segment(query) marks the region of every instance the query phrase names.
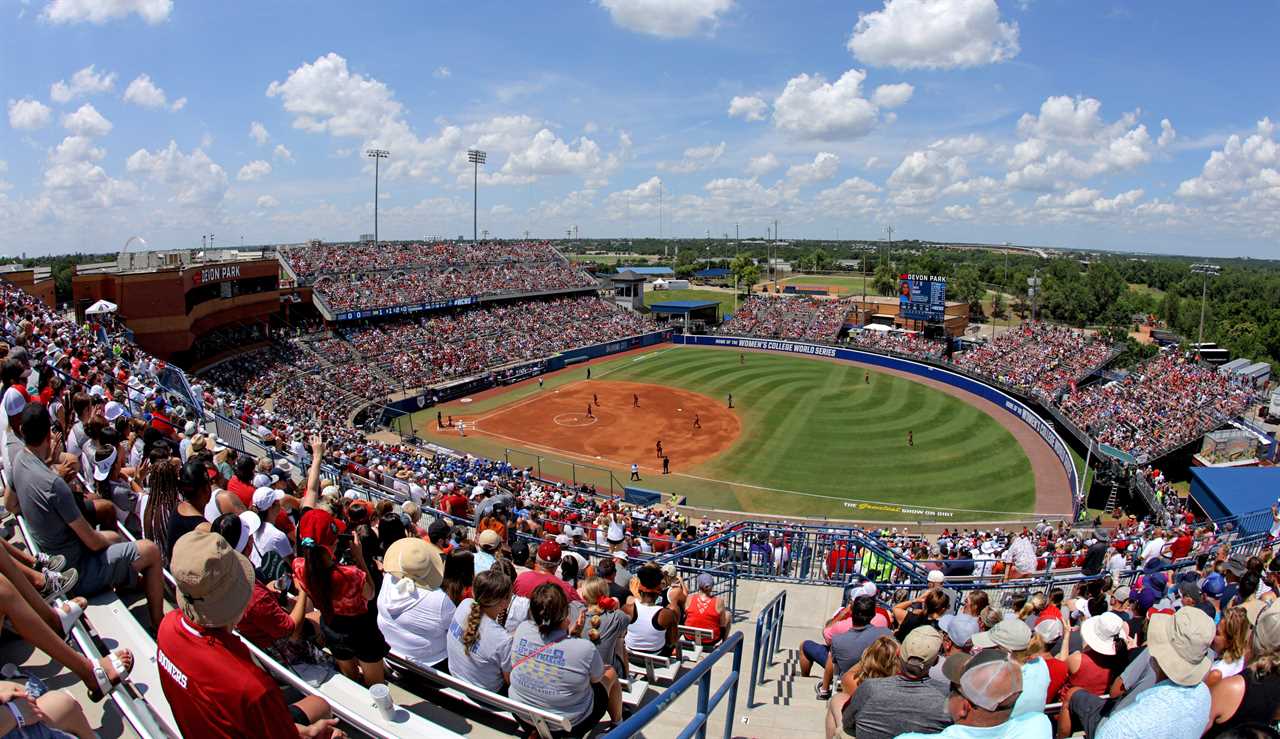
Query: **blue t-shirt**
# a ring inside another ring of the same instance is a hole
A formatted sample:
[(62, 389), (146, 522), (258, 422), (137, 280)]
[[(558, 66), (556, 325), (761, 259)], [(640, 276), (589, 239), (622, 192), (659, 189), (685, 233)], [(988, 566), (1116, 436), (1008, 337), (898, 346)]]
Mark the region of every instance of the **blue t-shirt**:
[(976, 727), (957, 724), (953, 724), (937, 734), (908, 733), (899, 735), (896, 739), (923, 739), (927, 737), (945, 737), (949, 739), (1052, 739), (1053, 735), (1052, 725), (1044, 713), (1030, 713), (1011, 717), (1009, 721), (994, 727)]
[(1182, 686), (1166, 680), (1138, 694), (1131, 704), (1122, 709), (1116, 710), (1102, 723), (1095, 735), (1095, 739), (1139, 739), (1152, 736), (1153, 727), (1158, 727), (1161, 739), (1197, 739), (1202, 736), (1209, 720), (1211, 709), (1211, 696), (1209, 690), (1202, 682), (1190, 687)]
[(1050, 684), (1050, 674), (1046, 662), (1042, 659), (1037, 658), (1022, 665), (1021, 671), (1023, 688), (1021, 694), (1013, 707), (1013, 715), (1018, 716), (1029, 713), (1043, 713), (1045, 709), (1048, 689)]

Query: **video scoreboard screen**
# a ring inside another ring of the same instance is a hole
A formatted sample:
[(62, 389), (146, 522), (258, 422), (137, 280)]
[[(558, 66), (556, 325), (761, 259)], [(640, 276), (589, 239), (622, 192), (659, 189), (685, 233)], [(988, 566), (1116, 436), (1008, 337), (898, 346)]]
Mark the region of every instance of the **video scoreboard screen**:
[(943, 322), (945, 315), (946, 291), (946, 278), (939, 276), (908, 274), (901, 274), (899, 287), (900, 305), (899, 313), (904, 319), (933, 322)]

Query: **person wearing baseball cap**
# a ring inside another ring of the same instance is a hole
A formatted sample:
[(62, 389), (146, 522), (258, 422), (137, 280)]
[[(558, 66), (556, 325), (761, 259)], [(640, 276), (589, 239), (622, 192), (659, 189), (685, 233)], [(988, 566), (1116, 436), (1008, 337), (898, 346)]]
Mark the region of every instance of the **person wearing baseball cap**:
[[(343, 674), (368, 686), (384, 682), (385, 668), (383, 660), (389, 649), (367, 604), (375, 595), (373, 580), (369, 573), (359, 537), (350, 536), (330, 512), (317, 508), (306, 511), (298, 525), (298, 557), (293, 560), (294, 580), (321, 613), (320, 627), (328, 647)], [(351, 565), (341, 564), (336, 559), (340, 537), (348, 543)]]
[(711, 632), (710, 638), (703, 638), (703, 646), (711, 646), (717, 644), (728, 631), (731, 621), (731, 615), (721, 598), (713, 594), (714, 580), (710, 574), (704, 572), (699, 574), (696, 581), (697, 590), (686, 598), (685, 625), (690, 627), (704, 629)]
[(558, 585), (565, 593), (570, 602), (582, 602), (581, 597), (574, 588), (556, 575), (563, 557), (562, 546), (551, 540), (545, 540), (537, 548), (534, 568), (518, 575), (513, 586), (514, 595), (527, 599), (538, 586), (548, 582)]
[(274, 523), (281, 510), (282, 500), (286, 497), (284, 492), (270, 487), (258, 487), (253, 494), (251, 510), (257, 513), (260, 519), (258, 527), (253, 533), (253, 546), (251, 560), (255, 566), (261, 566), (264, 556), (269, 552), (274, 552), (287, 561), (293, 557), (293, 545), (286, 534), (280, 531)]
[(389, 646), (396, 654), (426, 665), (435, 666), (448, 659), (446, 637), (455, 613), (455, 605), (441, 587), (445, 566), (439, 550), (421, 539), (408, 537), (392, 543), (385, 553), (383, 567), (386, 573), (377, 600), (377, 625), (384, 635)]
[(897, 673), (890, 677), (863, 681), (848, 700), (842, 712), (842, 727), (845, 734), (863, 739), (890, 739), (908, 732), (932, 733), (944, 729), (950, 722), (946, 709), (947, 699), (929, 680), (930, 669), (937, 663), (942, 645), (942, 633), (932, 626), (921, 626), (912, 630), (900, 646)]
[(1205, 737), (1216, 737), (1233, 728), (1247, 725), (1270, 726), (1276, 723), (1276, 709), (1280, 704), (1280, 606), (1276, 605), (1277, 601), (1270, 601), (1262, 607), (1248, 609), (1253, 628), (1248, 645), (1248, 666), (1243, 673), (1224, 679), (1211, 689), (1212, 705), (1211, 725)]
[(476, 574), (489, 570), (501, 554), (502, 538), (493, 528), (480, 531), (476, 538), (477, 550), (474, 556), (474, 570)]
[(987, 738), (1010, 739), (1052, 739), (1052, 726), (1044, 713), (1013, 714), (1013, 708), (1022, 689), (1021, 671), (1002, 649), (986, 649), (976, 655), (953, 654), (944, 662), (943, 671), (950, 683), (947, 711), (953, 723), (936, 734), (913, 733), (900, 735), (899, 739), (917, 739), (928, 736), (952, 737), (968, 739)]
[(1094, 736), (1104, 739), (1120, 739), (1152, 736), (1153, 730), (1162, 737), (1193, 739), (1201, 737), (1209, 723), (1211, 714), (1211, 696), (1209, 688), (1203, 682), (1212, 664), (1211, 644), (1216, 633), (1213, 620), (1197, 608), (1182, 608), (1174, 614), (1153, 613), (1148, 620), (1148, 649), (1155, 666), (1158, 681), (1154, 686), (1138, 694), (1129, 705), (1115, 710), (1102, 722)]
[(319, 698), (308, 698), (290, 707), (276, 682), (254, 662), (247, 647), (231, 630), (240, 620), (249, 604), (253, 588), (253, 568), (248, 559), (234, 550), (221, 535), (205, 531), (193, 531), (182, 536), (174, 546), (171, 571), (176, 583), (178, 608), (168, 613), (160, 623), (156, 640), (161, 688), (182, 736), (240, 736), (250, 727), (256, 737), (298, 737), (300, 727), (313, 736), (342, 736), (334, 727), (328, 704)]

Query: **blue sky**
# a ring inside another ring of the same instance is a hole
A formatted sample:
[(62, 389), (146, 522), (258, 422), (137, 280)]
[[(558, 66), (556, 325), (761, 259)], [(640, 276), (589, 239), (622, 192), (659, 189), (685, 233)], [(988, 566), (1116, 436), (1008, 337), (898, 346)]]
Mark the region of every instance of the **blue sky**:
[(897, 237), (1280, 258), (1280, 146), (1271, 120), (1280, 121), (1275, 45), (1280, 15), (1272, 3), (1232, 4), (1229, 14), (1186, 1), (1159, 5), (1047, 0), (882, 0), (870, 2), (764, 2), (756, 0), (628, 0), (509, 2), (189, 2), (185, 0), (0, 0), (0, 221), (0, 254), (112, 251), (137, 234), (153, 248), (196, 247), (205, 233), (222, 245), (348, 239), (372, 230), (372, 166), (362, 154), (371, 145), (391, 150), (381, 175), (380, 232), (387, 239), (471, 233), (471, 174), (464, 151), (478, 145), (489, 153), (480, 184), (480, 227), (497, 236), (561, 236), (574, 225), (583, 237), (731, 234), (758, 236), (777, 218), (783, 237), (879, 238), (890, 223)]

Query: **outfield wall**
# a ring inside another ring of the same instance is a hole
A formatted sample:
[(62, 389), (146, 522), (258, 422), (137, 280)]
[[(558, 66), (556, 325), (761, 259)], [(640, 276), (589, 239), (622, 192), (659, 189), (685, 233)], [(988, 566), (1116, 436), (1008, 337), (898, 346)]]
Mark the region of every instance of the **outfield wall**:
[(863, 350), (784, 340), (761, 339), (744, 337), (676, 335), (671, 340), (678, 345), (723, 347), (771, 351), (850, 361), (899, 371), (941, 382), (996, 404), (1016, 417), (1035, 431), (1057, 456), (1067, 476), (1073, 495), (1073, 508), (1080, 500), (1081, 485), (1069, 448), (1052, 426), (1021, 401), (1002, 391), (967, 376), (925, 363)]

